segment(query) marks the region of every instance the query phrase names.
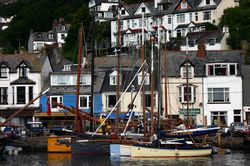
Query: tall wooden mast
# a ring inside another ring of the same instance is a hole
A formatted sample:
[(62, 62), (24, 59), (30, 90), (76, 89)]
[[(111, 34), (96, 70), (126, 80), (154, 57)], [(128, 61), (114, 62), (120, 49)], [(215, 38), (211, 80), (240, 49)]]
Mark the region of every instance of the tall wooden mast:
[(161, 85), (162, 87), (161, 81), (162, 83), (161, 67), (161, 63), (160, 48), (161, 50), (160, 45), (160, 29), (159, 31), (160, 25), (159, 27), (160, 20), (158, 23), (157, 33), (158, 35), (158, 127), (160, 127), (160, 118), (162, 114), (162, 90)]
[[(147, 138), (147, 134), (146, 136), (147, 130), (146, 118), (145, 105), (145, 93), (144, 82), (146, 81), (143, 81), (145, 76), (144, 73), (145, 75), (145, 66), (143, 65), (142, 68), (142, 85), (143, 83), (142, 88), (142, 100), (143, 114), (143, 118), (144, 134), (144, 140), (148, 139)], [(145, 50), (144, 45), (144, 13), (142, 13), (142, 38), (141, 51), (142, 65), (144, 62), (145, 58), (144, 53), (144, 48)]]
[(154, 111), (154, 103), (155, 105), (154, 100), (154, 48), (153, 50), (154, 46), (154, 40), (155, 40), (154, 36), (152, 36), (151, 41), (151, 76), (150, 80), (151, 90), (151, 118), (150, 116), (151, 120), (151, 137), (154, 133), (154, 119), (153, 115)]
[[(116, 94), (117, 92), (116, 97), (116, 102), (120, 101), (119, 100), (120, 96), (120, 2), (119, 0), (118, 11), (118, 21), (117, 26), (118, 24), (117, 37), (117, 51), (116, 49), (117, 57), (117, 79)], [(115, 122), (116, 128), (116, 132), (118, 132), (119, 116), (120, 108), (120, 104), (118, 103), (116, 113), (116, 124)]]
[(81, 26), (79, 32), (79, 39), (78, 56), (78, 60), (77, 77), (77, 82), (76, 99), (76, 106), (75, 123), (75, 128), (76, 132), (80, 133), (83, 132), (83, 128), (82, 123), (80, 120), (79, 115), (79, 101), (80, 85), (81, 68), (82, 51), (82, 47), (83, 43), (82, 45), (83, 26)]
[[(94, 64), (95, 60), (94, 62), (95, 58), (94, 60), (95, 56), (95, 18), (93, 13), (92, 15), (92, 22), (93, 26), (92, 31), (92, 52), (91, 67), (91, 111), (90, 113), (93, 118), (94, 116)], [(93, 131), (94, 127), (92, 121), (90, 124), (90, 131)]]
[(188, 129), (190, 127), (189, 124), (190, 126), (189, 117), (189, 99), (190, 101), (189, 96), (189, 74), (188, 76), (189, 72), (188, 74), (189, 70), (188, 63), (189, 63), (188, 56), (188, 39), (186, 36), (186, 92), (187, 106), (187, 125)]

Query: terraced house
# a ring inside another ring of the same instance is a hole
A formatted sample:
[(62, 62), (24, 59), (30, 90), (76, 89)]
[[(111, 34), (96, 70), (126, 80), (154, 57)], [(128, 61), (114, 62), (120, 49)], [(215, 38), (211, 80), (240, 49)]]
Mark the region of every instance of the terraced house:
[(239, 1), (231, 0), (156, 0), (149, 2), (143, 2), (139, 4), (129, 5), (122, 3), (115, 17), (111, 21), (111, 35), (112, 47), (116, 47), (117, 43), (118, 19), (118, 15), (120, 15), (121, 46), (126, 47), (140, 44), (142, 39), (142, 31), (145, 32), (143, 37), (147, 40), (149, 40), (151, 34), (157, 33), (162, 43), (170, 41), (171, 38), (176, 37), (184, 37), (189, 32), (201, 31), (205, 30), (205, 23), (209, 22), (216, 25), (219, 23), (220, 19), (223, 14), (224, 9), (237, 6)]
[[(1, 121), (3, 121), (8, 117), (27, 104), (33, 99), (40, 95), (41, 91), (42, 91), (42, 87), (48, 75), (52, 70), (48, 57), (40, 54), (19, 54), (17, 55), (4, 55), (0, 56), (0, 113)], [(40, 104), (39, 99), (31, 104), (28, 108), (16, 117), (11, 120), (11, 123), (19, 125), (25, 125), (26, 121), (31, 121), (35, 111), (40, 111)]]

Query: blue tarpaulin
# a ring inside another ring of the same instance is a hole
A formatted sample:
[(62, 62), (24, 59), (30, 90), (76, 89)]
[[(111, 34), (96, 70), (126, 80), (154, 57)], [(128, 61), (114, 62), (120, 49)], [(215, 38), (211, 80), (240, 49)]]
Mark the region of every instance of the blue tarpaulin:
[[(126, 114), (124, 113), (120, 113), (119, 115), (119, 119), (126, 119), (126, 117), (129, 117), (131, 113)], [(109, 117), (109, 119), (116, 119), (116, 113), (112, 113)], [(134, 116), (134, 111), (132, 116), (133, 118)], [(107, 112), (106, 117), (108, 114)]]

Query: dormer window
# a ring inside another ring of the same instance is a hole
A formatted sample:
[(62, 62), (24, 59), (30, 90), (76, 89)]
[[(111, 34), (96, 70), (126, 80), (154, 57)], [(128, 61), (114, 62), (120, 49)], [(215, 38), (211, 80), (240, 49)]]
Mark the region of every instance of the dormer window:
[(195, 45), (194, 41), (188, 41), (189, 48), (190, 47), (194, 47)]
[[(145, 82), (144, 80), (144, 85), (149, 85), (149, 79), (150, 81), (149, 77), (149, 74), (145, 72), (144, 71)], [(142, 81), (142, 73), (141, 71), (138, 75), (138, 85), (141, 85)]]
[(65, 31), (66, 30), (66, 26), (64, 25), (62, 25), (61, 28), (62, 31)]
[(48, 38), (51, 39), (53, 39), (53, 34), (48, 34)]
[(8, 69), (6, 65), (4, 64), (3, 63), (0, 67), (0, 78), (7, 78), (8, 73)]
[(181, 4), (181, 9), (186, 9), (187, 7), (187, 2), (184, 2), (184, 0)]
[(19, 67), (19, 77), (20, 77), (24, 78), (27, 77), (28, 72), (28, 68), (26, 64), (24, 63), (22, 63)]
[(210, 46), (213, 45), (215, 45), (215, 39), (209, 39), (208, 41)]
[(42, 39), (42, 34), (40, 33), (38, 33), (37, 36), (38, 39)]
[(210, 0), (206, 0), (206, 5), (209, 5), (211, 3)]
[(193, 70), (194, 70), (190, 63), (187, 64), (186, 62), (181, 68), (182, 78), (187, 78), (187, 75), (189, 79), (193, 77)]
[[(110, 77), (110, 85), (117, 85), (118, 77), (117, 78), (118, 74), (118, 73), (119, 72), (115, 71), (113, 72), (109, 75)], [(120, 77), (120, 85), (121, 83), (122, 78), (121, 80), (121, 74)]]
[(207, 66), (207, 75), (210, 76), (233, 76), (237, 74), (237, 69), (236, 71), (237, 64), (210, 64), (208, 65)]

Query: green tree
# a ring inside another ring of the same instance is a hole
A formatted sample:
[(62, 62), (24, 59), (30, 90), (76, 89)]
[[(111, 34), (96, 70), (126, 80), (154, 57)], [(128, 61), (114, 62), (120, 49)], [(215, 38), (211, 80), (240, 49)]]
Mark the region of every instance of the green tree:
[(75, 62), (76, 62), (77, 58), (76, 58), (78, 46), (79, 34), (79, 30), (81, 25), (83, 25), (85, 34), (83, 40), (83, 42), (86, 42), (86, 40), (89, 34), (89, 27), (91, 24), (91, 18), (89, 10), (87, 6), (85, 5), (83, 5), (76, 13), (73, 18), (70, 29), (68, 33), (68, 35), (65, 41), (66, 43), (64, 47), (64, 54), (66, 58)]
[(229, 26), (230, 37), (228, 40), (229, 45), (234, 49), (238, 49), (241, 48), (241, 41), (243, 40), (250, 41), (250, 33), (249, 28), (250, 30), (250, 23), (249, 25), (250, 19), (250, 9), (249, 4), (250, 6), (250, 1), (248, 0), (240, 0), (240, 5), (239, 7), (231, 8), (225, 10), (221, 20), (220, 25), (221, 27), (225, 25)]
[(0, 15), (7, 16), (11, 16), (15, 15), (14, 19), (6, 30), (0, 32), (0, 47), (6, 48), (7, 52), (14, 52), (19, 46), (19, 41), (21, 46), (27, 47), (27, 44), (31, 28), (35, 31), (42, 32), (46, 32), (51, 30), (53, 21), (61, 17), (64, 17), (66, 22), (69, 23), (72, 21), (75, 13), (83, 4), (87, 4), (89, 2), (86, 0), (39, 0), (35, 1), (31, 0), (19, 0), (15, 3), (10, 5), (4, 6), (0, 6)]

